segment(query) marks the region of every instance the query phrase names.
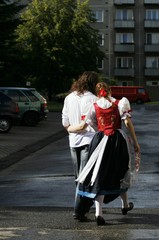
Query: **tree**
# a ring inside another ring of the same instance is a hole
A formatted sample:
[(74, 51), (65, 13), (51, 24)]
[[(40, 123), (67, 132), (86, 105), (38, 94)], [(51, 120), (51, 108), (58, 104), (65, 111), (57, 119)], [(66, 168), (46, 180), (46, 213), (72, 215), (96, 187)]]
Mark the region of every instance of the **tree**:
[(12, 79), (12, 74), (15, 70), (15, 64), (14, 66), (15, 60), (16, 55), (17, 57), (17, 53), (14, 52), (15, 38), (14, 32), (18, 24), (19, 19), (15, 17), (19, 11), (23, 8), (19, 3), (18, 5), (19, 1), (15, 1), (12, 3), (8, 0), (0, 0), (0, 82), (1, 86), (4, 85), (11, 84), (14, 82), (11, 82), (13, 78)]
[(72, 79), (76, 77), (85, 70), (97, 70), (97, 57), (103, 57), (103, 53), (99, 50), (98, 43), (98, 32), (94, 29), (90, 27), (90, 22), (94, 21), (90, 10), (88, 6), (88, 1), (70, 0), (33, 0), (28, 6), (26, 11), (21, 14), (22, 25), (21, 23), (17, 29), (17, 39), (18, 45), (22, 50), (24, 54), (25, 51), (26, 65), (27, 72), (30, 79), (35, 78), (37, 86), (48, 89), (51, 93), (57, 93), (69, 89)]

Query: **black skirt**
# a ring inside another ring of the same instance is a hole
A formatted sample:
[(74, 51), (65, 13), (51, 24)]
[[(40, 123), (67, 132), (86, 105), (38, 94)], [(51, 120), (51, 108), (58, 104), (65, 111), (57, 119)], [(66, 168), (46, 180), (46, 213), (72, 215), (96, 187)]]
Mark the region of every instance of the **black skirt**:
[[(104, 150), (100, 166), (95, 181), (92, 186), (91, 182), (91, 178), (94, 170), (94, 165), (86, 177), (83, 183), (79, 184), (78, 194), (82, 195), (87, 197), (94, 198), (98, 195), (104, 195), (104, 203), (108, 203), (113, 200), (119, 196), (121, 192), (127, 191), (127, 188), (121, 190), (121, 182), (129, 169), (129, 165), (130, 155), (128, 150), (128, 146), (127, 142), (122, 133), (117, 129), (114, 134), (109, 136)], [(103, 132), (99, 132), (95, 134), (95, 135), (90, 145), (89, 156), (91, 155), (104, 136)]]

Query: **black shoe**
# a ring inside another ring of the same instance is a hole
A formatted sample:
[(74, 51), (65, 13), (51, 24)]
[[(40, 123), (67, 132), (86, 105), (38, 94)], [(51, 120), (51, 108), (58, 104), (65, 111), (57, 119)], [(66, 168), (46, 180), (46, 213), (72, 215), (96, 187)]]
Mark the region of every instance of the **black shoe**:
[(131, 202), (130, 201), (129, 206), (130, 207), (124, 208), (121, 209), (123, 215), (127, 215), (127, 212), (132, 210), (134, 206), (135, 205)]
[(73, 214), (73, 218), (76, 220), (80, 221), (81, 222), (86, 222), (87, 221), (87, 217), (83, 215), (77, 214)]
[(96, 221), (98, 226), (101, 225), (105, 225), (105, 221), (103, 217), (99, 216), (95, 217), (95, 219)]

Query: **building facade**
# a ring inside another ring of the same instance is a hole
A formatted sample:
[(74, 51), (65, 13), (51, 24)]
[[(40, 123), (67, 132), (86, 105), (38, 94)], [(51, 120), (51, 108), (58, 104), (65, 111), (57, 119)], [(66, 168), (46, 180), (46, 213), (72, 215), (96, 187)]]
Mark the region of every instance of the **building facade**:
[(123, 85), (127, 86), (132, 85), (140, 85), (145, 86), (149, 93), (152, 100), (159, 100), (159, 0), (90, 0), (90, 7), (94, 14), (97, 21), (91, 26), (99, 30), (100, 37), (99, 38), (100, 49), (105, 52), (105, 59), (98, 61), (98, 66), (103, 78), (107, 80), (116, 79), (119, 85)]

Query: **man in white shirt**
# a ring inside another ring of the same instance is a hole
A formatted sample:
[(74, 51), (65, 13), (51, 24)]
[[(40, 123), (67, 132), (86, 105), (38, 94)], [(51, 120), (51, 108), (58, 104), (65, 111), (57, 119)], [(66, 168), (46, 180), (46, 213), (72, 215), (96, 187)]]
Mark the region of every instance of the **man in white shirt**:
[[(76, 179), (88, 160), (88, 153), (89, 145), (97, 129), (96, 124), (95, 112), (93, 112), (93, 103), (98, 99), (95, 95), (95, 87), (98, 81), (98, 73), (91, 71), (86, 71), (79, 77), (78, 81), (74, 82), (71, 88), (71, 93), (65, 98), (64, 105), (62, 111), (62, 123), (64, 127), (68, 130), (69, 134), (69, 142), (71, 157), (73, 162), (75, 178)], [(86, 219), (85, 215), (89, 210), (93, 202), (92, 200), (84, 197), (81, 197), (75, 194), (75, 206), (73, 215), (74, 219), (78, 219), (80, 221), (85, 221)], [(80, 124), (84, 120), (86, 124), (85, 127), (77, 130), (76, 126)]]

